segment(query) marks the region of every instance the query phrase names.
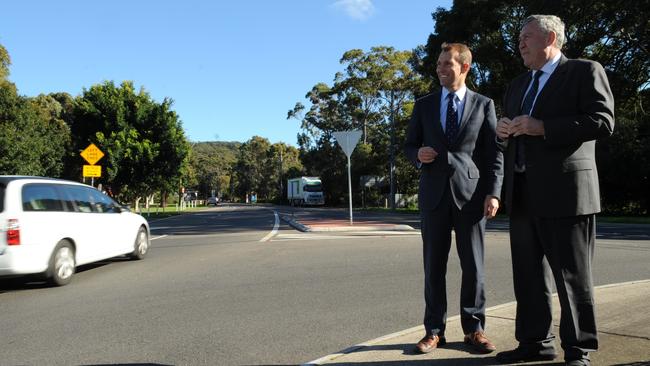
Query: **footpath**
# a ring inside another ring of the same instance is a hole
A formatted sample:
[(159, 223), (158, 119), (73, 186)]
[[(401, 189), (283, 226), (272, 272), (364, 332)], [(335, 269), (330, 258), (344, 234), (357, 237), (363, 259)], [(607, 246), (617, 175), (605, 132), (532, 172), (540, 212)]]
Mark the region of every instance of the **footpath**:
[[(637, 366), (650, 365), (650, 279), (646, 280), (597, 287), (595, 291), (596, 311), (600, 344), (600, 350), (591, 354), (592, 365)], [(432, 365), (448, 366), (455, 365), (479, 366), (484, 365), (500, 365), (495, 358), (496, 352), (488, 355), (475, 353), (463, 343), (463, 337), (459, 316), (448, 318), (446, 337), (447, 344), (429, 354), (418, 354), (412, 350), (424, 333), (422, 325), (377, 338), (303, 364), (308, 365), (392, 366), (403, 365), (417, 366)], [(282, 219), (298, 230), (306, 232), (375, 231), (416, 231), (419, 227), (418, 215), (392, 215), (354, 212), (357, 218), (350, 224), (347, 212), (327, 210), (295, 210), (281, 214)], [(517, 345), (514, 335), (516, 303), (512, 302), (489, 308), (486, 313), (488, 327), (486, 334), (500, 351), (512, 349)], [(558, 338), (556, 345), (559, 355), (555, 361), (525, 363), (525, 365), (563, 365), (563, 356)], [(507, 222), (499, 219), (488, 222), (488, 230), (507, 231)], [(559, 335), (559, 303), (554, 295), (554, 334)], [(647, 235), (647, 226), (636, 233), (643, 240)]]
[[(599, 351), (591, 354), (592, 365), (641, 366), (650, 364), (650, 311), (648, 311), (648, 301), (650, 297), (650, 280), (596, 287), (595, 295), (600, 347)], [(486, 355), (475, 353), (464, 344), (459, 316), (448, 318), (446, 337), (448, 344), (426, 355), (413, 353), (413, 347), (425, 333), (422, 325), (378, 338), (304, 364), (305, 365), (342, 365), (386, 366), (409, 365), (415, 366), (426, 365), (438, 365), (442, 366), (461, 365), (477, 366), (482, 365), (500, 365), (495, 358), (495, 353)], [(517, 345), (514, 335), (516, 303), (512, 302), (490, 308), (486, 311), (487, 335), (500, 351), (512, 349)], [(555, 346), (559, 351), (559, 357), (555, 361), (526, 363), (526, 365), (562, 365), (562, 353), (558, 339)], [(559, 335), (559, 304), (555, 295), (554, 300), (554, 334)]]

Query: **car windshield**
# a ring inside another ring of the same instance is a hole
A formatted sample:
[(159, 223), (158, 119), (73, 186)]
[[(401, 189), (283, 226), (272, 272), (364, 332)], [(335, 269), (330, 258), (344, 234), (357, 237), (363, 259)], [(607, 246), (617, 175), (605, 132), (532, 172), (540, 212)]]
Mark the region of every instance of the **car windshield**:
[(304, 191), (309, 192), (321, 192), (322, 190), (322, 185), (319, 183), (313, 183), (315, 184), (311, 184), (305, 185), (304, 190)]

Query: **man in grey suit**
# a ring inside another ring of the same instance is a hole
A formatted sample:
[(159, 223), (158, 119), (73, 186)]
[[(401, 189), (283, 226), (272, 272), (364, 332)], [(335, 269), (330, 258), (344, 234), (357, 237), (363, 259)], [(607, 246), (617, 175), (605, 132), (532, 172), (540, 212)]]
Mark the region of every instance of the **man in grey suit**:
[(438, 58), (436, 71), (443, 88), (416, 101), (407, 132), (405, 151), (407, 156), (420, 170), (419, 198), (425, 279), (425, 306), (424, 325), (426, 333), (416, 346), (418, 352), (427, 353), (446, 343), (445, 335), (447, 304), (445, 280), (452, 228), (456, 235), (456, 246), (462, 270), (460, 309), (462, 329), (466, 335), (464, 341), (479, 352), (488, 353), (496, 349), (484, 334), (485, 323), (484, 258), (484, 235), (486, 218), (494, 217), (498, 209), (502, 178), (503, 155), (496, 147), (496, 115), (493, 101), (466, 88), (465, 81), (471, 66), (471, 53), (467, 46), (459, 43), (442, 44), (442, 51)]
[(598, 345), (594, 308), (591, 267), (595, 243), (595, 213), (600, 211), (598, 178), (595, 160), (595, 140), (612, 134), (614, 126), (614, 103), (606, 75), (601, 65), (593, 61), (568, 59), (560, 52), (564, 42), (564, 24), (558, 17), (549, 15), (532, 15), (525, 20), (519, 36), (519, 49), (525, 65), (531, 71), (514, 79), (508, 87), (504, 99), (504, 117), (499, 120), (497, 127), (498, 144), (505, 153), (505, 186), (506, 206), (510, 215), (510, 236), (514, 285), (517, 308), (515, 336), (520, 344), (515, 350), (498, 353), (497, 360), (504, 363), (553, 359), (557, 356), (551, 331), (552, 321), (551, 309), (552, 273), (561, 305), (560, 333), (566, 365), (590, 365), (588, 353), (597, 349)]

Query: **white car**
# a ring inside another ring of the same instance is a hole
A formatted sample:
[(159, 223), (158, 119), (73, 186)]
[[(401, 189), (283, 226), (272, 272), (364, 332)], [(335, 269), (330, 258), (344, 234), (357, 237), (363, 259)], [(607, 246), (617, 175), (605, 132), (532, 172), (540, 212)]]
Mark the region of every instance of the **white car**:
[(48, 281), (55, 285), (64, 285), (70, 282), (77, 266), (121, 255), (128, 255), (135, 259), (143, 259), (150, 248), (149, 225), (143, 217), (122, 206), (109, 197), (91, 186), (71, 181), (39, 177), (15, 176), (0, 176), (0, 276), (16, 276), (32, 274), (43, 274)]

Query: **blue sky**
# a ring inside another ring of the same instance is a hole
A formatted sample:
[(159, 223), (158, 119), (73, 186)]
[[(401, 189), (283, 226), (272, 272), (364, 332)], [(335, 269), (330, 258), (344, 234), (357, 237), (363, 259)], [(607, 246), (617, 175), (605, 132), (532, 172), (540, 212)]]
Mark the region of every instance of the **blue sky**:
[(130, 80), (147, 91), (157, 102), (168, 96), (174, 100), (173, 108), (179, 115), (190, 141), (245, 141), (256, 135), (269, 139), (271, 143), (282, 142), (296, 146), (296, 134), (301, 130), (299, 121), (286, 119), (287, 112), (299, 101), (306, 105), (305, 94), (318, 82), (332, 83), (335, 73), (343, 70), (338, 61), (345, 51), (356, 48), (367, 50), (374, 46), (385, 45), (406, 51), (424, 43), (435, 28), (431, 15), (438, 7), (450, 8), (452, 1), (401, 0), (258, 0), (240, 1), (176, 0), (130, 0), (90, 1), (86, 0), (36, 1), (11, 0), (3, 3), (0, 15), (0, 42), (8, 51), (12, 60), (9, 77), (22, 95), (35, 96), (41, 93), (67, 92), (76, 97), (82, 90), (105, 80), (121, 81)]

